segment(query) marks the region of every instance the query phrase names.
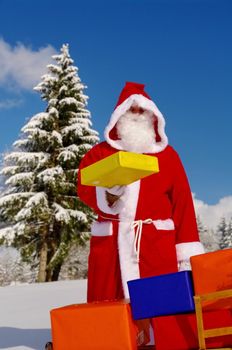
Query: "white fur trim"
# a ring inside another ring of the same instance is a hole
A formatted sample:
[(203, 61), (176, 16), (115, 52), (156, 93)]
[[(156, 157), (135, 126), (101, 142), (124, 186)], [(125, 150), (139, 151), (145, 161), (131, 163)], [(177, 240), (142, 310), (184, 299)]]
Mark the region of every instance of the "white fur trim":
[(196, 255), (202, 254), (205, 252), (204, 249), (204, 248), (201, 242), (188, 242), (186, 243), (182, 243), (176, 244), (176, 246), (177, 258), (178, 262), (187, 261), (189, 261), (190, 257)]
[(163, 116), (154, 102), (142, 95), (138, 94), (134, 94), (129, 97), (121, 104), (115, 109), (111, 116), (109, 123), (105, 129), (104, 134), (106, 140), (108, 144), (115, 148), (119, 150), (124, 150), (120, 140), (112, 140), (109, 136), (110, 131), (113, 129), (119, 119), (131, 106), (135, 102), (141, 107), (153, 112), (158, 119), (158, 132), (161, 138), (161, 141), (154, 144), (150, 153), (157, 153), (165, 149), (168, 144), (168, 139), (165, 133), (165, 121)]
[(185, 261), (178, 262), (178, 269), (179, 273), (181, 271), (191, 270), (191, 265), (189, 260), (185, 260)]
[(119, 217), (120, 221), (118, 231), (118, 241), (119, 257), (121, 273), (123, 289), (125, 298), (129, 298), (129, 293), (127, 283), (127, 281), (140, 278), (139, 266), (134, 253), (134, 241), (135, 237), (134, 230), (132, 227), (132, 224), (135, 218), (137, 206), (140, 187), (140, 180), (126, 186), (125, 191), (121, 199), (122, 206)]
[(111, 236), (113, 233), (113, 227), (112, 222), (108, 221), (110, 222), (106, 221), (108, 222), (93, 222), (91, 226), (91, 234), (94, 236), (100, 236), (98, 237), (105, 236)]
[(114, 186), (110, 188), (107, 189), (107, 191), (111, 194), (115, 195), (120, 196), (124, 193), (125, 189), (125, 186), (124, 185), (120, 186), (121, 185), (118, 185)]
[(106, 199), (106, 190), (108, 190), (107, 188), (101, 187), (96, 187), (96, 194), (97, 204), (100, 210), (105, 213), (113, 215), (115, 215), (119, 213), (120, 209), (120, 201), (117, 201), (118, 203), (114, 206), (109, 207), (109, 206)]
[(164, 220), (154, 220), (153, 223), (157, 230), (174, 230), (175, 228), (174, 223), (172, 219), (168, 219)]

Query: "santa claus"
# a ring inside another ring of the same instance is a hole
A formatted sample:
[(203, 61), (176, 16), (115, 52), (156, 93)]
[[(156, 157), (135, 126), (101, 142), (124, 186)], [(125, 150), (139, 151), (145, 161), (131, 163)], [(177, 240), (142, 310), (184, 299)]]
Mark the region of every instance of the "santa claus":
[(105, 130), (105, 141), (94, 146), (83, 158), (80, 165), (80, 169), (96, 162), (121, 150), (145, 154), (158, 157), (160, 171), (126, 186), (116, 186), (112, 188), (95, 187), (82, 185), (80, 179), (80, 170), (78, 181), (78, 195), (82, 201), (95, 210), (98, 216), (97, 221), (92, 224), (92, 234), (90, 246), (88, 277), (88, 301), (96, 301), (129, 298), (127, 281), (143, 277), (153, 276), (190, 268), (189, 260), (190, 256), (203, 253), (204, 249), (199, 239), (191, 193), (186, 175), (178, 154), (168, 143), (168, 139), (165, 133), (165, 119), (155, 104), (144, 90), (144, 85), (131, 82), (127, 82), (121, 93), (115, 109)]

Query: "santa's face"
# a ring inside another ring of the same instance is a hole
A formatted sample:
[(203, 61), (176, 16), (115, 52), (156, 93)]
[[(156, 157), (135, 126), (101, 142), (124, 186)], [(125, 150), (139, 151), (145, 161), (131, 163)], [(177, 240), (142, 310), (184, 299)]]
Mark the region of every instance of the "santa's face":
[(139, 153), (150, 153), (155, 142), (154, 121), (155, 117), (153, 113), (137, 105), (132, 105), (128, 111), (123, 115), (119, 119), (116, 126), (118, 135), (121, 140), (123, 148), (128, 151)]

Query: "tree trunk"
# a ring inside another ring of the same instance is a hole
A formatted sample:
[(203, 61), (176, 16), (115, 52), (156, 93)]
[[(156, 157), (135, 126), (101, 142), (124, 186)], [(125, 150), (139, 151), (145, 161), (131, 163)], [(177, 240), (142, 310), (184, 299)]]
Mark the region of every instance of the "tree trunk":
[(57, 241), (54, 240), (56, 239), (50, 239), (49, 244), (49, 248), (47, 258), (47, 269), (46, 278), (46, 282), (50, 282), (53, 281), (52, 274), (53, 276), (53, 270), (54, 268), (52, 266), (51, 261), (56, 251), (57, 247)]
[(52, 272), (50, 268), (47, 268), (46, 271), (46, 282), (51, 282), (52, 280)]
[(59, 275), (62, 265), (62, 263), (58, 264), (57, 264), (53, 270), (52, 275), (52, 281), (58, 281)]
[(48, 249), (46, 241), (44, 241), (41, 247), (40, 254), (39, 270), (38, 275), (37, 282), (45, 282), (46, 280), (46, 273), (47, 261), (47, 257)]

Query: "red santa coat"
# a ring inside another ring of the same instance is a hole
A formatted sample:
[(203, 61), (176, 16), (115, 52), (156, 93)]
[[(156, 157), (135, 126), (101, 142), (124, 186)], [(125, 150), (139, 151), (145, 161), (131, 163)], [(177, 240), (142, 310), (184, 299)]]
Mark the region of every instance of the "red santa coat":
[(105, 194), (106, 188), (81, 185), (80, 174), (78, 180), (78, 194), (81, 200), (94, 209), (98, 215), (98, 219), (92, 226), (92, 234), (90, 246), (88, 277), (88, 301), (119, 299), (129, 297), (127, 285), (127, 281), (139, 278), (174, 272), (178, 271), (178, 264), (185, 264), (192, 255), (203, 253), (203, 247), (199, 240), (192, 198), (187, 178), (179, 157), (175, 150), (168, 144), (168, 140), (164, 130), (165, 123), (162, 115), (154, 103), (144, 91), (142, 84), (127, 83), (120, 96), (115, 110), (105, 131), (106, 142), (102, 142), (91, 149), (82, 159), (79, 170), (123, 149), (120, 140), (118, 139), (115, 126), (121, 115), (135, 102), (145, 109), (149, 109), (155, 114), (157, 121), (154, 126), (156, 133), (156, 141), (153, 151), (149, 155), (158, 157), (160, 172), (126, 186), (125, 192), (113, 207), (108, 206)]

